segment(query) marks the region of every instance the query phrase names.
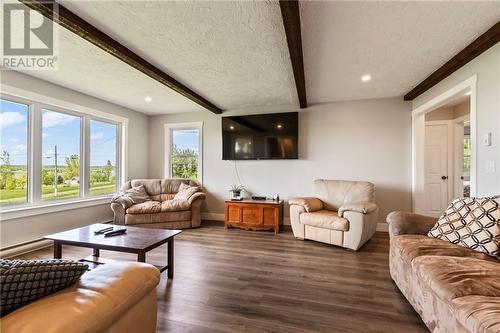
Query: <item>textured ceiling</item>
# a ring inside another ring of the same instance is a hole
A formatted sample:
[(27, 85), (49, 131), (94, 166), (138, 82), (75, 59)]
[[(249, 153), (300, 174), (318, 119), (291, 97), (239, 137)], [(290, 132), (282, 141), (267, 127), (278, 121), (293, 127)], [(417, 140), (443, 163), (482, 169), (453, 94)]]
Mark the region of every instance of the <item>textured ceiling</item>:
[[(60, 1), (63, 5), (184, 84), (223, 109), (229, 109), (273, 105), (297, 105), (297, 100), (291, 67), (278, 2), (186, 2), (142, 1)], [(60, 72), (28, 73), (90, 94), (147, 113), (164, 113), (202, 110), (197, 105), (133, 69), (127, 69), (126, 65), (76, 37), (66, 38), (67, 32), (62, 34)], [(144, 103), (144, 95), (152, 96), (153, 102)]]
[[(369, 2), (319, 2), (307, 1), (301, 3), (301, 14), (306, 83), (306, 87), (309, 103), (316, 103), (346, 100), (400, 96), (406, 93), (489, 28), (500, 19), (500, 5), (498, 1), (484, 2)], [(371, 73), (372, 81), (365, 83), (360, 82), (360, 76)]]
[[(181, 112), (201, 110), (204, 109), (177, 93), (145, 75), (72, 33), (62, 28), (59, 31), (59, 66), (58, 70), (26, 71), (25, 73), (104, 100), (142, 112), (153, 114), (158, 113)], [(152, 96), (154, 100), (150, 103), (145, 103), (144, 96)]]
[[(223, 109), (250, 109), (261, 106), (298, 106), (298, 101), (279, 6), (277, 1), (76, 1), (62, 1), (65, 6), (184, 84)], [(497, 2), (327, 2), (301, 1), (302, 32), (308, 104), (345, 100), (402, 96), (500, 19), (500, 7)], [(173, 113), (204, 110), (201, 107), (71, 33), (60, 28), (60, 71), (29, 71), (25, 73), (149, 114)], [(371, 74), (374, 80), (363, 84), (359, 78), (364, 74)], [(151, 96), (154, 100), (148, 104), (144, 100), (144, 96)]]

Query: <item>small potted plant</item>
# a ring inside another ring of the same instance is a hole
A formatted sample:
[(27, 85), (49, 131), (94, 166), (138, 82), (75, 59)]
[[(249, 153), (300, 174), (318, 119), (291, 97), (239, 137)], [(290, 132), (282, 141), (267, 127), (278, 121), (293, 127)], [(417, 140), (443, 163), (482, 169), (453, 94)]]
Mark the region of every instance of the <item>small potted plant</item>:
[(244, 187), (241, 185), (232, 185), (230, 190), (231, 196), (231, 200), (233, 200), (238, 201), (243, 199), (242, 192), (244, 191)]

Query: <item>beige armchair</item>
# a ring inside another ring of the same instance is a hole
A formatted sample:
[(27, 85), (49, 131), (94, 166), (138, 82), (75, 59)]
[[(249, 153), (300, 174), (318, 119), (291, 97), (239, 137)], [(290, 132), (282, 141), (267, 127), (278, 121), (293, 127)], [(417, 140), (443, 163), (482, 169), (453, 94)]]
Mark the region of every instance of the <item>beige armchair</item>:
[(122, 225), (134, 225), (144, 227), (174, 229), (181, 229), (186, 228), (199, 227), (201, 222), (201, 205), (205, 198), (205, 194), (200, 191), (193, 194), (189, 199), (182, 201), (176, 200), (172, 200), (177, 192), (182, 183), (193, 186), (200, 186), (196, 182), (185, 179), (135, 179), (125, 183), (120, 190), (125, 191), (133, 187), (137, 187), (143, 185), (151, 200), (126, 207), (119, 203), (112, 203), (111, 208), (114, 213), (114, 223)]
[(366, 182), (335, 180), (321, 180), (314, 180), (315, 197), (294, 198), (289, 200), (291, 225), (294, 235), (297, 239), (308, 239), (348, 248), (356, 251), (372, 237), (376, 230), (378, 214), (378, 208), (375, 202), (375, 189), (372, 183)]

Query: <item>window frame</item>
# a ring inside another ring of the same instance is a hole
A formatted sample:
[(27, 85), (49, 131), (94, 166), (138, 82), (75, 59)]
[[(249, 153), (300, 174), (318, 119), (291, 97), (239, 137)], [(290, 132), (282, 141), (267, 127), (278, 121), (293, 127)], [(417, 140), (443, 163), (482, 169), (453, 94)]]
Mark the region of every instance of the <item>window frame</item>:
[(198, 169), (197, 182), (201, 185), (203, 185), (203, 122), (185, 122), (183, 123), (168, 123), (164, 124), (164, 141), (165, 145), (164, 148), (165, 155), (164, 156), (164, 178), (172, 178), (172, 161), (173, 135), (173, 130), (185, 130), (194, 129), (198, 130), (199, 134), (198, 149)]
[[(10, 205), (0, 206), (1, 220), (5, 220), (47, 213), (57, 211), (106, 203), (119, 190), (120, 184), (124, 183), (127, 176), (127, 164), (126, 153), (127, 149), (128, 119), (123, 117), (57, 99), (15, 87), (2, 84), (2, 90), (0, 98), (17, 103), (28, 105), (28, 141), (27, 154), (28, 186), (27, 203)], [(80, 117), (80, 193), (78, 197), (50, 201), (42, 200), (42, 144), (43, 136), (42, 113), (44, 109)], [(97, 195), (90, 196), (90, 120), (112, 124), (117, 126), (116, 150), (116, 192), (111, 194)]]

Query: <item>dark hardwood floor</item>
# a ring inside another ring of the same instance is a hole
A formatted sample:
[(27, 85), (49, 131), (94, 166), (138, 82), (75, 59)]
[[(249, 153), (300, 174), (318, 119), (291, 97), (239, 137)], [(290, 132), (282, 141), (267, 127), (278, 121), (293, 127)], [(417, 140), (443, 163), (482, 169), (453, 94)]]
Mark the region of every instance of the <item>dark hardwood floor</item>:
[[(158, 332), (405, 332), (428, 332), (421, 320), (390, 279), (388, 268), (388, 234), (379, 233), (359, 251), (355, 252), (311, 241), (296, 241), (290, 231), (280, 233), (247, 231), (236, 229), (227, 229), (213, 223), (197, 229), (185, 230), (176, 238), (175, 247), (176, 270), (174, 280), (167, 280), (165, 271), (158, 287)], [(80, 258), (90, 254), (91, 250), (67, 246), (63, 247), (63, 258)], [(163, 246), (148, 253), (148, 262), (162, 265), (165, 261), (167, 247)], [(135, 255), (105, 251), (101, 251), (101, 256), (114, 259), (135, 260)], [(52, 248), (47, 248), (21, 256), (25, 258), (52, 258)]]

